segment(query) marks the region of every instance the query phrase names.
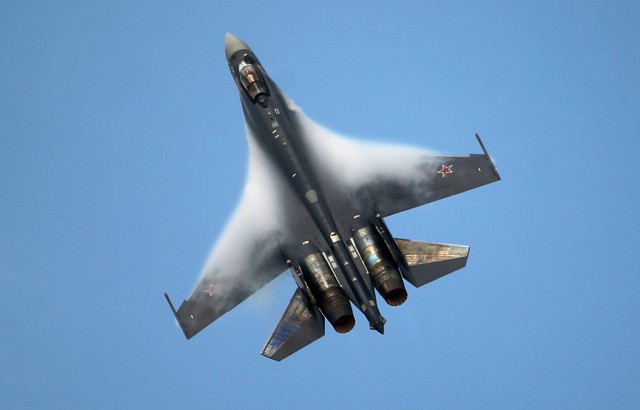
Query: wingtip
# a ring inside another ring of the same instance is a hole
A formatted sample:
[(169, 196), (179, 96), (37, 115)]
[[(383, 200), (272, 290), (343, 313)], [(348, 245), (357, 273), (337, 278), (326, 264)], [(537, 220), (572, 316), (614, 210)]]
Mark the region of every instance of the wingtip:
[(183, 332), (188, 341), (194, 334), (189, 334), (186, 329), (183, 323), (168, 294), (165, 291), (164, 295), (173, 313), (175, 318)]
[(479, 134), (477, 133), (475, 133), (475, 136), (482, 149), (486, 156), (487, 155), (488, 155), (487, 151), (485, 147)]
[(165, 292), (164, 295), (172, 311), (177, 318), (177, 312), (171, 300), (170, 299), (169, 295)]
[(475, 136), (480, 146), (483, 151), (484, 155), (488, 161), (491, 166), (494, 173), (497, 177), (499, 179), (501, 178), (496, 167), (483, 142), (479, 134), (475, 132)]

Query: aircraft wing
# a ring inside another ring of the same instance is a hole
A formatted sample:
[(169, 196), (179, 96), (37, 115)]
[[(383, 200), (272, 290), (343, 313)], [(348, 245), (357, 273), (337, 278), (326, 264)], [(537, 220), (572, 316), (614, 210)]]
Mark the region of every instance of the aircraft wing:
[(235, 307), (288, 268), (280, 249), (279, 237), (286, 226), (277, 210), (282, 208), (282, 196), (274, 174), (256, 147), (251, 147), (248, 177), (243, 197), (232, 219), (214, 249), (192, 294), (176, 310), (166, 294), (165, 295), (185, 335), (189, 339), (224, 314)]
[(277, 242), (266, 244), (254, 240), (245, 245), (241, 242), (237, 242), (239, 252), (247, 256), (247, 261), (239, 266), (220, 266), (216, 264), (209, 266), (190, 297), (181, 304), (177, 312), (169, 300), (176, 318), (188, 340), (221, 316), (235, 307), (277, 276), (286, 270), (287, 266), (280, 252)]
[(381, 177), (360, 188), (371, 200), (375, 205), (378, 212), (384, 217), (435, 201), (500, 180), (500, 176), (477, 134), (476, 136), (485, 154), (473, 154), (466, 156), (425, 156), (419, 161), (410, 165), (413, 169), (403, 172), (404, 176), (399, 178), (393, 175), (387, 178)]

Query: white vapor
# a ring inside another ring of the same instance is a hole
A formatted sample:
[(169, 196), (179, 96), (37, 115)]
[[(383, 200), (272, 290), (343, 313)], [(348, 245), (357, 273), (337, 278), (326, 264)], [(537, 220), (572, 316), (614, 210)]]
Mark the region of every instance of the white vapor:
[(301, 111), (297, 109), (296, 113), (303, 127), (305, 139), (311, 146), (315, 161), (323, 171), (322, 177), (326, 176), (338, 181), (347, 189), (355, 189), (364, 184), (381, 178), (403, 180), (411, 180), (416, 178), (415, 171), (416, 167), (423, 162), (426, 156), (436, 155), (437, 153), (410, 146), (378, 142), (357, 140), (335, 133), (306, 117)]
[[(205, 265), (200, 278), (215, 283), (221, 298), (240, 290), (244, 293), (252, 293), (264, 285), (264, 280), (256, 278), (264, 272), (257, 271), (266, 263), (273, 272), (268, 274), (270, 279), (287, 269), (280, 251), (280, 244), (295, 239), (292, 234), (291, 217), (287, 213), (298, 200), (272, 162), (259, 146), (254, 135), (248, 129), (249, 155), (248, 172), (243, 195), (229, 222), (213, 249)], [(389, 179), (405, 181), (411, 183), (415, 176), (416, 167), (425, 160), (425, 156), (434, 154), (428, 151), (405, 146), (353, 140), (328, 130), (309, 119), (291, 103), (289, 108), (294, 108), (294, 113), (302, 127), (302, 137), (312, 153), (311, 160), (323, 187), (334, 189), (347, 196), (365, 184)], [(277, 259), (278, 264), (268, 263)]]

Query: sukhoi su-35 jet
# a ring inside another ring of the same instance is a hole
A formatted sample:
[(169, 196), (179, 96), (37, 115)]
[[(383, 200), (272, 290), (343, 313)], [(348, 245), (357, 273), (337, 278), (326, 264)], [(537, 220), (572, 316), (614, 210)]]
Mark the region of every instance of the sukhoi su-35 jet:
[[(279, 275), (288, 270), (293, 274), (297, 287), (282, 317), (262, 351), (263, 356), (280, 361), (325, 335), (325, 318), (338, 333), (347, 333), (355, 326), (354, 305), (363, 315), (371, 328), (383, 334), (385, 321), (380, 311), (376, 292), (391, 306), (401, 305), (407, 298), (406, 280), (417, 288), (465, 266), (469, 250), (467, 246), (412, 241), (392, 237), (385, 223), (385, 217), (499, 180), (499, 175), (480, 139), (476, 136), (484, 153), (465, 156), (430, 155), (423, 151), (349, 141), (336, 142), (334, 137), (307, 119), (270, 78), (249, 46), (233, 35), (227, 33), (225, 49), (230, 71), (237, 86), (248, 129), (250, 150), (249, 172), (244, 196), (236, 213), (211, 256), (193, 293), (176, 310), (166, 294), (167, 299), (184, 334), (189, 339)], [(395, 166), (389, 168), (383, 159), (391, 156)], [(249, 206), (262, 212), (241, 212)]]

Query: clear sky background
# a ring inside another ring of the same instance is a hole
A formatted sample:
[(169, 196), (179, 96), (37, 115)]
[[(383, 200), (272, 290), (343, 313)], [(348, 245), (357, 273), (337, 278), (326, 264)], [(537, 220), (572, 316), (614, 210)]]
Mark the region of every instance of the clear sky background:
[[(640, 404), (640, 301), (638, 187), (640, 172), (640, 5), (637, 1), (445, 2), (414, 1), (146, 2), (2, 1), (0, 9), (0, 408), (440, 408), (637, 408)], [(204, 262), (240, 197), (247, 166), (247, 145), (240, 103), (224, 57), (224, 33), (232, 32), (250, 44), (273, 79), (314, 120), (340, 133), (360, 138), (409, 144), (453, 154), (481, 153), (472, 134), (480, 132), (503, 177), (501, 182), (389, 218), (388, 223), (395, 236), (431, 241), (469, 244), (472, 248), (468, 267), (419, 290), (410, 287), (408, 302), (399, 308), (381, 307), (388, 321), (384, 337), (369, 330), (361, 314), (353, 331), (343, 336), (333, 332), (280, 364), (258, 355), (296, 287), (288, 274), (187, 342), (162, 296), (166, 290), (177, 303), (190, 294)]]

